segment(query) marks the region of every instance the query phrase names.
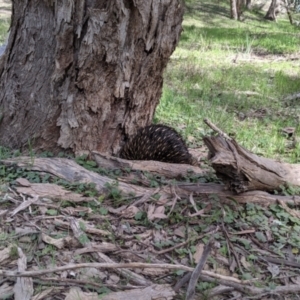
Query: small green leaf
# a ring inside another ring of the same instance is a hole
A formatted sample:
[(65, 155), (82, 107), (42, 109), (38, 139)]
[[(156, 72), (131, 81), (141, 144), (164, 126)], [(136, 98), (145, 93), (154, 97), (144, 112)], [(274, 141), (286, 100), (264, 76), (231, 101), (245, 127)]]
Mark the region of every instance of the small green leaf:
[(258, 240), (262, 242), (266, 242), (267, 240), (265, 236), (262, 232), (255, 232), (255, 235)]
[(46, 212), (47, 215), (49, 215), (53, 216), (58, 215), (58, 211), (54, 209), (48, 209)]

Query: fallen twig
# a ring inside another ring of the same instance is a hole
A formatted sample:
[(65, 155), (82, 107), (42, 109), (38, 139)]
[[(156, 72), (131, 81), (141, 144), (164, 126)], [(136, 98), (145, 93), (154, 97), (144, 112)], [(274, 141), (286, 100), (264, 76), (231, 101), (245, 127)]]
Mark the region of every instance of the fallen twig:
[(33, 280), (34, 283), (38, 283), (44, 285), (48, 285), (53, 286), (56, 281), (55, 285), (60, 286), (82, 286), (84, 287), (89, 286), (97, 288), (101, 288), (106, 287), (110, 288), (126, 290), (129, 289), (140, 289), (141, 287), (142, 286), (127, 285), (129, 284), (123, 285), (119, 285), (102, 283), (98, 283), (91, 281), (82, 280), (66, 278), (45, 277), (43, 278), (44, 277), (37, 279)]
[[(39, 270), (31, 271), (22, 271), (24, 272), (5, 270), (0, 270), (0, 276), (13, 277), (35, 277), (51, 273), (61, 272), (63, 271), (72, 270), (80, 268), (92, 268), (111, 269), (115, 269), (122, 268), (120, 269), (149, 268), (161, 269), (174, 270), (182, 270), (192, 272), (194, 268), (182, 265), (168, 264), (159, 264), (137, 263), (82, 263), (80, 264), (71, 264), (59, 267), (48, 269)], [(247, 281), (249, 280), (244, 281), (231, 277), (222, 275), (212, 272), (203, 270), (202, 273), (213, 278), (223, 280), (230, 282), (239, 283), (237, 284), (245, 285), (253, 281)]]
[(188, 287), (186, 295), (186, 300), (191, 300), (193, 297), (195, 292), (195, 288), (199, 277), (205, 264), (209, 254), (212, 248), (214, 240), (215, 239), (211, 238), (208, 243), (205, 247), (201, 258), (198, 263), (191, 275), (191, 278)]
[(208, 119), (204, 119), (204, 123), (206, 124), (213, 130), (217, 133), (218, 133), (226, 139), (230, 140), (231, 142), (232, 138), (230, 137), (220, 129)]

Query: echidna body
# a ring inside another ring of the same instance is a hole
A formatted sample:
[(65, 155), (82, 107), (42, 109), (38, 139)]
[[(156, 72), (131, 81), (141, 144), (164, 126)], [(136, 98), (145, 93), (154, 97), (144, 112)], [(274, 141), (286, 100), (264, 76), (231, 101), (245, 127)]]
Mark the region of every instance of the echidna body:
[(152, 160), (171, 163), (194, 164), (193, 158), (189, 152), (185, 143), (182, 138), (173, 128), (163, 125), (149, 125), (138, 130), (137, 134), (128, 142), (124, 146), (121, 150), (120, 157), (129, 160)]

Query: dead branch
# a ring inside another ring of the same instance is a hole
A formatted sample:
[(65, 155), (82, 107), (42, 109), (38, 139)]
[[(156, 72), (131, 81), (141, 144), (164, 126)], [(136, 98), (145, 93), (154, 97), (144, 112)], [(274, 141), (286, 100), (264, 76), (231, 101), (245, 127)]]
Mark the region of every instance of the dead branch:
[[(120, 274), (126, 278), (130, 278), (130, 280), (137, 284), (144, 286), (147, 286), (152, 284), (153, 283), (149, 280), (148, 280), (141, 275), (133, 272), (133, 271), (126, 269), (120, 269), (122, 270), (117, 269), (117, 270)], [(84, 239), (80, 238), (86, 234), (80, 229), (80, 225), (78, 220), (74, 218), (70, 218), (70, 222), (74, 235), (80, 243), (84, 245), (85, 246), (92, 246), (92, 243), (86, 239)], [(99, 251), (92, 254), (97, 260), (102, 262), (115, 264), (113, 263), (116, 263), (106, 255), (103, 253)]]
[[(96, 189), (102, 192), (106, 190), (106, 184), (113, 184), (115, 181), (109, 178), (100, 175), (94, 172), (89, 171), (76, 163), (75, 161), (64, 158), (42, 158), (20, 157), (12, 159), (2, 160), (1, 159), (0, 163), (7, 165), (16, 165), (25, 169), (30, 170), (36, 171), (43, 172), (53, 175), (66, 180), (69, 182), (74, 183), (78, 182), (85, 183), (95, 183)], [(145, 190), (142, 188), (137, 186), (119, 182), (118, 186), (123, 192), (128, 193), (134, 193), (138, 196), (144, 195)]]
[(289, 95), (282, 100), (286, 101), (290, 101), (295, 100), (300, 98), (300, 93), (297, 93)]
[[(33, 170), (51, 174), (59, 177), (73, 183), (95, 183), (96, 187), (99, 192), (105, 191), (105, 183), (113, 183), (113, 180), (106, 177), (85, 169), (71, 160), (58, 158), (37, 158), (33, 160), (29, 157), (20, 157), (15, 159), (2, 160), (1, 163), (8, 166), (15, 165), (29, 170)], [(255, 203), (263, 205), (270, 205), (278, 202), (279, 200), (291, 205), (300, 205), (300, 196), (288, 196), (272, 195), (262, 191), (250, 191), (239, 195), (226, 189), (226, 186), (212, 183), (190, 183), (188, 184), (178, 184), (176, 190), (177, 195), (182, 198), (189, 197), (192, 192), (195, 195), (206, 197), (210, 195), (216, 195), (224, 203), (231, 205), (236, 205), (236, 203)], [(75, 197), (76, 194), (66, 190), (56, 185), (48, 184), (36, 184), (30, 183), (30, 187), (17, 187), (18, 191), (31, 196), (38, 195), (42, 197), (52, 197), (57, 199), (61, 194), (61, 198), (76, 202), (85, 200), (90, 201), (89, 198), (82, 198), (82, 196)], [(146, 188), (120, 182), (118, 188), (125, 193), (134, 193), (138, 196), (143, 196), (149, 192), (149, 194), (155, 193), (156, 189), (152, 188)], [(169, 197), (173, 194), (170, 186), (160, 188), (159, 194), (165, 197)]]
[(231, 138), (225, 133), (214, 124), (208, 119), (204, 119), (204, 123), (208, 125), (209, 127), (220, 135), (224, 137), (225, 139), (232, 140), (232, 138)]
[(48, 285), (53, 286), (53, 285), (62, 286), (83, 286), (81, 287), (91, 286), (97, 288), (109, 287), (110, 288), (118, 289), (122, 288), (122, 290), (134, 289), (138, 289), (142, 288), (139, 286), (129, 285), (130, 284), (123, 285), (109, 284), (101, 282), (102, 283), (98, 283), (91, 281), (83, 280), (67, 278), (44, 277), (43, 277), (41, 277), (32, 281), (36, 283), (44, 285)]
[(102, 167), (108, 169), (124, 169), (128, 168), (132, 170), (137, 170), (146, 171), (164, 176), (167, 178), (181, 178), (186, 176), (192, 173), (204, 176), (211, 172), (207, 169), (202, 169), (198, 167), (185, 164), (175, 164), (156, 161), (145, 161), (127, 160), (119, 158), (95, 151), (92, 152), (92, 153), (99, 167)]
[[(0, 276), (9, 277), (38, 277), (42, 275), (76, 269), (83, 268), (91, 268), (108, 269), (129, 268), (127, 269), (142, 268), (154, 268), (170, 270), (176, 270), (193, 271), (193, 268), (182, 265), (164, 264), (158, 264), (136, 263), (82, 263), (80, 264), (71, 264), (54, 268), (45, 269), (33, 271), (20, 271), (0, 270)], [(212, 272), (205, 271), (208, 272), (210, 276)], [(240, 280), (236, 280), (236, 282), (241, 282)], [(214, 274), (217, 275), (219, 274)]]
[(277, 162), (271, 159), (257, 156), (239, 145), (234, 140), (230, 141), (225, 139), (221, 136), (215, 137), (205, 137), (204, 141), (209, 149), (212, 158), (210, 160), (213, 167), (226, 183), (229, 189), (239, 193), (253, 190), (272, 191), (281, 189), (281, 187), (290, 184), (296, 186), (300, 186), (300, 166)]
[[(150, 268), (168, 270), (180, 270), (192, 272), (194, 268), (182, 265), (168, 264), (160, 264), (138, 263), (89, 263), (71, 264), (54, 268), (45, 269), (32, 271), (20, 271), (0, 270), (0, 276), (9, 277), (38, 277), (42, 275), (76, 269), (83, 268), (88, 268), (111, 269), (119, 269), (117, 268), (126, 269), (132, 269), (139, 268), (137, 269)], [(212, 278), (223, 280), (236, 283), (243, 285), (247, 285), (248, 283), (253, 282), (247, 280), (243, 281), (236, 278), (218, 274), (210, 271), (202, 271), (203, 274)]]
[(193, 297), (195, 292), (195, 288), (199, 277), (205, 264), (209, 254), (212, 248), (214, 241), (214, 240), (215, 239), (211, 238), (208, 243), (207, 245), (206, 245), (201, 258), (198, 263), (191, 275), (191, 278), (188, 287), (186, 295), (186, 300), (191, 300)]
[(258, 259), (258, 260), (265, 261), (275, 264), (289, 266), (296, 268), (300, 268), (300, 263), (296, 261), (290, 261), (286, 259), (282, 259), (274, 257), (259, 256)]
[(226, 280), (220, 279), (214, 279), (204, 274), (205, 271), (202, 272), (204, 273), (200, 275), (200, 279), (204, 280), (202, 281), (217, 283), (226, 286), (231, 287), (240, 292), (244, 294), (256, 296), (268, 295), (283, 294), (294, 294), (292, 293), (298, 294), (300, 291), (300, 286), (296, 284), (294, 285), (279, 286), (271, 290), (267, 287), (263, 288), (258, 288), (253, 286), (247, 285), (242, 285), (238, 283), (234, 282), (226, 282)]
[[(15, 298), (13, 299), (20, 300), (30, 300), (34, 292), (32, 278), (29, 277), (27, 278), (18, 277), (14, 286), (14, 292)], [(24, 254), (21, 248), (18, 248), (19, 259), (18, 260), (18, 271), (16, 272), (23, 272), (26, 270), (27, 266), (27, 258)]]
[(282, 201), (287, 204), (292, 205), (300, 205), (300, 196), (289, 196), (273, 195), (266, 192), (260, 191), (251, 191), (239, 194), (226, 190), (226, 187), (222, 185), (209, 183), (207, 184), (202, 184), (198, 183), (196, 184), (178, 184), (178, 188), (186, 191), (190, 193), (192, 192), (198, 195), (210, 195), (215, 194), (221, 202), (231, 205), (235, 203), (245, 204), (248, 203), (255, 203), (266, 206), (278, 203), (278, 201)]

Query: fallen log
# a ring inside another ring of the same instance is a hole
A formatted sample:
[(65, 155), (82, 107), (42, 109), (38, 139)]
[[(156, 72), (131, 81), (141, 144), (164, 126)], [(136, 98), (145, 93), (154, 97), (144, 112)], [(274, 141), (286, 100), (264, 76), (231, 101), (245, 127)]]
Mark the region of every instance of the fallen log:
[(208, 199), (213, 195), (222, 203), (230, 205), (234, 205), (237, 203), (243, 204), (252, 203), (258, 204), (264, 206), (268, 206), (272, 204), (281, 203), (281, 201), (286, 204), (293, 205), (300, 205), (300, 196), (288, 196), (276, 195), (270, 194), (264, 191), (255, 190), (237, 194), (233, 191), (227, 190), (225, 186), (223, 185), (211, 183), (194, 183), (192, 184), (178, 184), (179, 192), (177, 193), (179, 196), (183, 196), (182, 190), (195, 195), (202, 196), (207, 196)]
[[(109, 178), (88, 170), (79, 165), (74, 161), (70, 159), (62, 158), (45, 158), (17, 157), (19, 158), (14, 158), (0, 161), (3, 165), (10, 166), (15, 165), (24, 169), (29, 170), (46, 173), (56, 176), (65, 180), (71, 183), (94, 183), (96, 188), (99, 192), (103, 192), (107, 191), (107, 185), (111, 185), (116, 183), (116, 181)], [(136, 185), (127, 184), (122, 182), (118, 182), (118, 188), (125, 193), (133, 193), (137, 196), (141, 196), (145, 194), (145, 189)]]
[(106, 154), (94, 151), (92, 153), (96, 161), (98, 166), (107, 169), (123, 169), (128, 168), (132, 170), (138, 170), (145, 171), (161, 175), (167, 178), (181, 178), (186, 176), (192, 173), (197, 175), (206, 176), (213, 171), (207, 168), (202, 170), (200, 167), (184, 164), (175, 164), (156, 161), (145, 161), (127, 160), (116, 157)]
[[(37, 158), (33, 159), (29, 157), (18, 157), (18, 158), (3, 160), (0, 163), (8, 166), (13, 165), (27, 169), (41, 172), (51, 174), (73, 183), (88, 183), (93, 182), (96, 189), (100, 192), (105, 192), (107, 183), (111, 184), (115, 181), (111, 179), (91, 171), (87, 170), (80, 166), (75, 162), (71, 160), (63, 158)], [(266, 192), (260, 191), (252, 191), (240, 194), (227, 190), (225, 185), (210, 183), (190, 183), (188, 184), (178, 183), (176, 187), (176, 193), (180, 198), (187, 197), (192, 193), (195, 195), (205, 197), (210, 199), (212, 195), (218, 197), (218, 201), (231, 205), (236, 205), (236, 203), (255, 203), (263, 205), (269, 205), (282, 201), (287, 204), (296, 205), (300, 205), (300, 196), (286, 196), (272, 195)], [(41, 196), (53, 197), (57, 198), (57, 187), (53, 185), (53, 188), (45, 188), (45, 184), (32, 184), (26, 191), (24, 186), (22, 192), (31, 195), (41, 194)], [(148, 193), (157, 193), (157, 190), (153, 188), (147, 188), (121, 182), (119, 182), (118, 187), (123, 193), (133, 193), (137, 196), (142, 196)], [(171, 197), (173, 193), (171, 186), (163, 186), (158, 193), (163, 197)], [(72, 195), (67, 192), (64, 195), (65, 199), (69, 198), (70, 201), (76, 201)], [(39, 192), (43, 189), (43, 193)]]
[(290, 185), (300, 187), (300, 165), (294, 165), (286, 163), (282, 163), (271, 159), (257, 156), (241, 146), (233, 139), (230, 140), (220, 135), (218, 136), (210, 137), (206, 137), (203, 139), (210, 152), (210, 161), (218, 176), (219, 175), (230, 190), (239, 193), (256, 190), (267, 191), (281, 190), (285, 186)]

